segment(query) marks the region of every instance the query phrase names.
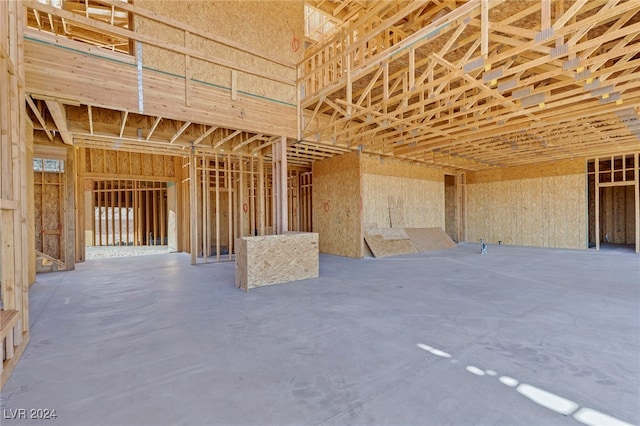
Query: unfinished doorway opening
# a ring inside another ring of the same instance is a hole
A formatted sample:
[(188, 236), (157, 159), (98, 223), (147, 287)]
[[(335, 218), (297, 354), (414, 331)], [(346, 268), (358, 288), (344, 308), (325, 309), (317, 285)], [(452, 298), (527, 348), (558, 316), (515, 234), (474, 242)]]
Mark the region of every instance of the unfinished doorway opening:
[(464, 225), (464, 191), (465, 175), (463, 173), (456, 175), (445, 175), (445, 180), (444, 184), (445, 190), (445, 230), (451, 239), (457, 243), (465, 240)]
[(69, 269), (67, 262), (69, 260), (67, 230), (69, 222), (66, 216), (68, 210), (66, 206), (68, 199), (66, 191), (68, 182), (65, 166), (66, 150), (61, 149), (59, 157), (49, 155), (45, 158), (34, 157), (33, 161), (34, 177), (34, 217), (36, 261), (36, 272), (49, 272)]
[(175, 209), (175, 196), (171, 196), (171, 192), (175, 192), (174, 186), (161, 181), (121, 180), (95, 180), (90, 183), (90, 196), (85, 198), (85, 239), (87, 259), (104, 257), (125, 256), (164, 253), (171, 251), (171, 245), (175, 246), (175, 224), (171, 226), (170, 216)]
[(638, 153), (596, 158), (587, 162), (588, 183), (589, 247), (599, 249), (603, 248), (621, 250), (631, 250), (640, 253), (640, 206), (640, 202), (638, 192), (640, 175), (640, 166), (638, 162)]

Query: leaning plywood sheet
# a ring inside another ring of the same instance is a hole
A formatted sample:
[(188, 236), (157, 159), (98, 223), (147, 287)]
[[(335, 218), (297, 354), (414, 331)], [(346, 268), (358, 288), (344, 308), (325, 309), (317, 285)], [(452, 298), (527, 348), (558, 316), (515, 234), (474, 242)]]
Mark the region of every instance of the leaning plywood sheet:
[(237, 240), (236, 267), (236, 286), (246, 291), (252, 288), (317, 277), (319, 276), (319, 266), (318, 233), (288, 233), (287, 234), (249, 237), (242, 237)]
[(365, 240), (371, 251), (375, 257), (381, 257), (394, 256), (403, 254), (414, 253), (418, 251), (403, 228), (375, 228), (367, 227), (365, 231)]
[(419, 252), (446, 249), (456, 247), (456, 243), (450, 238), (442, 228), (438, 227), (434, 227), (430, 228), (405, 228), (406, 233)]

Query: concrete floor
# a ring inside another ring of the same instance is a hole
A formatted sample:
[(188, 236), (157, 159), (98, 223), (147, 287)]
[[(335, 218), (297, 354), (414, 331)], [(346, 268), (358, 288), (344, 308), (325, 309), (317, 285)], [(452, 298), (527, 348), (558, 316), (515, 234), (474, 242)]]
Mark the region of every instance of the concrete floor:
[[(32, 337), (30, 345), (2, 393), (2, 425), (30, 424), (65, 425), (341, 425), (345, 424), (432, 425), (563, 425), (640, 423), (640, 256), (625, 252), (572, 251), (489, 246), (488, 254), (480, 256), (478, 245), (461, 245), (454, 249), (385, 259), (352, 259), (321, 255), (321, 278), (251, 290), (247, 295), (234, 287), (234, 263), (190, 266), (188, 254), (172, 254), (95, 260), (77, 266), (77, 271), (40, 275), (31, 290)], [(20, 409), (55, 409), (57, 418), (50, 421), (11, 420)]]

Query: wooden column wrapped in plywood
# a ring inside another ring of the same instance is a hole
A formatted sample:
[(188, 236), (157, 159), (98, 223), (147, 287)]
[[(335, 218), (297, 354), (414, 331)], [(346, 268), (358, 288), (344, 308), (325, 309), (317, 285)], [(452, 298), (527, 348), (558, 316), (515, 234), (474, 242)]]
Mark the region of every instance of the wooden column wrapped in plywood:
[(237, 240), (236, 265), (236, 286), (246, 291), (252, 288), (317, 277), (319, 276), (318, 233), (298, 233), (290, 232), (284, 234), (265, 236), (242, 237)]
[(467, 217), (467, 241), (477, 242), (482, 238), (488, 243), (532, 246), (583, 249), (587, 249), (586, 196), (585, 192), (586, 184), (585, 164), (583, 160), (569, 160), (552, 163), (468, 173), (466, 189), (467, 197), (466, 213)]
[(314, 162), (312, 173), (313, 177), (312, 196), (313, 201), (312, 214), (313, 231), (319, 233), (319, 252), (358, 258), (363, 257), (363, 237), (361, 204), (362, 194), (362, 177), (360, 156), (358, 152), (354, 152), (323, 160)]

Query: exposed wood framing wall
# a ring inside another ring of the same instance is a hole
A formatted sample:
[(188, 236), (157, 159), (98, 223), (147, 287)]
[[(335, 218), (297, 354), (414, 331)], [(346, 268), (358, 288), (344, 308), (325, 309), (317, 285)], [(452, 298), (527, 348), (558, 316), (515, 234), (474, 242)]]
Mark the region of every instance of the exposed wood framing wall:
[[(299, 196), (299, 207), (297, 210), (290, 213), (290, 218), (297, 215), (299, 222), (299, 229), (289, 228), (296, 231), (308, 232), (312, 231), (312, 172), (304, 172), (298, 174), (298, 180), (296, 181), (298, 185), (296, 192)], [(293, 184), (290, 184), (290, 193), (293, 186)]]
[(355, 152), (331, 158), (313, 163), (313, 185), (312, 189), (313, 199), (313, 232), (319, 233), (319, 248), (321, 253), (325, 253), (358, 258), (363, 257), (362, 186), (362, 170), (359, 152)]
[[(212, 154), (194, 153), (191, 157), (183, 159), (183, 169), (189, 172), (184, 179), (182, 208), (191, 220), (182, 222), (187, 225), (183, 230), (183, 238), (187, 238), (189, 242), (185, 247), (190, 247), (189, 251), (195, 250), (195, 256), (192, 252), (192, 262), (197, 263), (200, 257), (205, 264), (212, 258), (216, 261), (231, 260), (236, 250), (236, 240), (241, 237), (259, 235), (270, 235), (275, 233), (273, 208), (274, 204), (272, 168), (271, 164), (261, 157), (226, 154)], [(298, 219), (306, 214), (307, 226), (309, 225), (309, 213), (311, 184), (308, 170), (293, 168), (288, 171), (290, 177), (284, 182), (287, 187), (289, 225), (294, 224), (294, 230), (301, 230), (302, 222)], [(302, 189), (299, 182), (305, 182)], [(308, 212), (301, 215), (300, 210)]]
[(6, 382), (23, 352), (29, 340), (29, 263), (28, 194), (28, 168), (32, 167), (27, 161), (28, 144), (30, 139), (26, 137), (27, 125), (25, 106), (23, 42), (22, 35), (24, 16), (24, 11), (21, 3), (2, 1), (0, 5), (0, 215), (0, 298), (2, 305), (0, 312), (0, 390)]
[(380, 157), (362, 155), (363, 212), (363, 220), (365, 224), (374, 224), (379, 228), (404, 227), (410, 228), (445, 227), (444, 186), (444, 172)]
[(485, 242), (498, 244), (501, 240), (503, 244), (545, 247), (587, 249), (587, 213), (585, 160), (567, 160), (542, 165), (518, 167), (479, 172), (472, 172), (467, 175), (467, 203), (466, 207), (467, 225), (467, 241), (478, 243), (482, 237)]

